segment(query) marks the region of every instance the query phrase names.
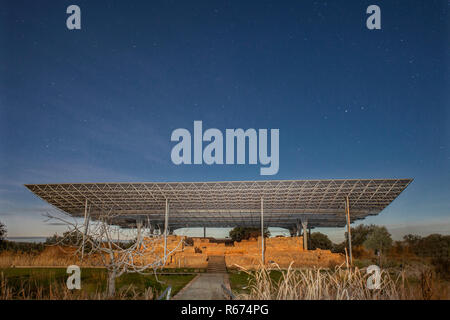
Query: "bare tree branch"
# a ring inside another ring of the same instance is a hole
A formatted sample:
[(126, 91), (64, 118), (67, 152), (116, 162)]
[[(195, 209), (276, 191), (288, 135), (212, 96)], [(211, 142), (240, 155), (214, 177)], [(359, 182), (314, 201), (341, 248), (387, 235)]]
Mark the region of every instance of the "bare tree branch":
[[(103, 266), (108, 270), (108, 296), (112, 297), (115, 293), (115, 279), (126, 273), (154, 274), (156, 277), (156, 271), (166, 265), (169, 256), (182, 249), (183, 239), (170, 249), (164, 250), (162, 246), (164, 237), (160, 230), (157, 236), (151, 231), (152, 227), (148, 216), (146, 224), (141, 220), (136, 220), (136, 228), (127, 228), (129, 242), (120, 241), (120, 233), (125, 230), (113, 224), (121, 216), (113, 212), (112, 208), (107, 211), (91, 216), (88, 207), (83, 224), (75, 218), (64, 212), (58, 211), (59, 214), (45, 213), (47, 221), (56, 220), (66, 225), (68, 229), (61, 238), (57, 239), (55, 245), (75, 247), (75, 255), (79, 256), (82, 262), (84, 258), (91, 263), (100, 261)], [(117, 241), (112, 238), (117, 228)]]

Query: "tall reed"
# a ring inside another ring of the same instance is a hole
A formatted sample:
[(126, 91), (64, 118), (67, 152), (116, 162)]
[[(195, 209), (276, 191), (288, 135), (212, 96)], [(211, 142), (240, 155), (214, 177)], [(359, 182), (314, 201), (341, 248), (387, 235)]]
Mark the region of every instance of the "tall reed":
[[(295, 270), (291, 266), (286, 270), (281, 270), (276, 264), (269, 268), (264, 267), (254, 272), (243, 270), (250, 275), (249, 293), (238, 295), (238, 299), (275, 300), (376, 300), (399, 299), (412, 299), (416, 298), (413, 293), (406, 284), (405, 275), (401, 272), (395, 277), (390, 274), (386, 271), (382, 270), (380, 276), (381, 279), (379, 289), (370, 289), (367, 284), (368, 279), (370, 275), (364, 269), (354, 268), (343, 268), (342, 265), (330, 270), (318, 268), (309, 269)], [(271, 276), (272, 271), (282, 272), (279, 280), (275, 281)]]

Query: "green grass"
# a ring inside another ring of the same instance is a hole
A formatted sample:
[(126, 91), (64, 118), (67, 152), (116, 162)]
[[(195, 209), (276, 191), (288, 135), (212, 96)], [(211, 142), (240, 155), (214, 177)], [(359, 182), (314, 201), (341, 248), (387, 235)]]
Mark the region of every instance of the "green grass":
[[(26, 286), (33, 289), (31, 291), (40, 289), (47, 293), (50, 289), (50, 285), (60, 284), (64, 285), (67, 279), (68, 275), (65, 268), (0, 268), (0, 273), (2, 273), (7, 280), (9, 286), (19, 288)], [(166, 275), (143, 275), (135, 273), (127, 273), (116, 279), (116, 291), (127, 291), (142, 292), (151, 286), (156, 295), (160, 295), (170, 284), (172, 287), (172, 297), (190, 281), (195, 277), (195, 274), (178, 274), (174, 272), (174, 274)], [(81, 268), (81, 290), (88, 293), (105, 292), (107, 280), (107, 269), (85, 268)], [(178, 272), (188, 272), (187, 269), (182, 269)]]
[(201, 273), (206, 272), (206, 269), (198, 268), (165, 268), (160, 270), (159, 269), (158, 273)]

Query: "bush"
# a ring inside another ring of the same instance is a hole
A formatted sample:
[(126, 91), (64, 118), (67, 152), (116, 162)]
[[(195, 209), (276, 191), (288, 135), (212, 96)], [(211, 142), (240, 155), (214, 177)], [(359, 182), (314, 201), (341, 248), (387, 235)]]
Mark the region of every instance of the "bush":
[(330, 250), (333, 248), (333, 244), (331, 240), (327, 237), (329, 236), (319, 232), (315, 232), (311, 234), (310, 239), (310, 245), (312, 250), (317, 249)]
[[(230, 238), (234, 241), (240, 242), (242, 240), (247, 240), (251, 238), (256, 238), (260, 236), (261, 234), (261, 229), (257, 228), (253, 228), (235, 227), (229, 233)], [(264, 237), (269, 237), (270, 233), (266, 227), (264, 230)]]
[(5, 240), (0, 244), (0, 251), (10, 251), (16, 253), (31, 253), (36, 254), (42, 252), (45, 248), (45, 244), (41, 243), (21, 242), (16, 242)]
[(435, 258), (431, 260), (431, 262), (435, 269), (435, 272), (441, 276), (443, 278), (447, 280), (450, 280), (450, 260), (449, 258), (445, 258), (439, 257), (440, 258)]
[(392, 246), (392, 239), (390, 234), (384, 226), (375, 226), (373, 230), (369, 234), (363, 244), (364, 248), (371, 249), (377, 252), (384, 251), (388, 249)]
[(435, 258), (450, 259), (450, 236), (447, 235), (445, 236), (438, 234), (432, 234), (426, 237), (422, 237), (415, 235), (405, 235), (404, 240), (408, 249), (416, 255), (422, 257)]
[(6, 226), (4, 224), (0, 222), (0, 245), (5, 238), (7, 233)]
[(345, 241), (338, 244), (333, 244), (331, 251), (334, 253), (338, 253), (345, 254), (346, 243)]

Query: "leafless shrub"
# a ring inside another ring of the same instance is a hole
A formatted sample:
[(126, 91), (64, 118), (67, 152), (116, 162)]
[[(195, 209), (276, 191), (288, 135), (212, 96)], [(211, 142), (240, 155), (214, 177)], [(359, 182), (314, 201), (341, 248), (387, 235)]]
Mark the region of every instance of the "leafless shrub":
[[(127, 244), (120, 240), (122, 233), (122, 240), (124, 235), (122, 229), (114, 225), (114, 224), (120, 216), (111, 210), (103, 212), (97, 212), (92, 218), (88, 212), (82, 224), (64, 212), (46, 213), (47, 220), (56, 220), (63, 223), (67, 226), (69, 231), (64, 234), (72, 239), (69, 243), (67, 238), (63, 238), (54, 245), (63, 244), (67, 246), (68, 242), (74, 249), (74, 254), (79, 258), (81, 263), (86, 260), (97, 261), (108, 270), (108, 281), (107, 279), (108, 296), (112, 298), (115, 294), (115, 279), (126, 273), (155, 274), (157, 270), (165, 266), (168, 258), (172, 253), (181, 249), (182, 241), (180, 240), (178, 244), (169, 251), (165, 245), (167, 233), (167, 227), (164, 233), (160, 232), (156, 235), (150, 231), (150, 225), (149, 221), (136, 220), (136, 227), (128, 229), (127, 238), (131, 239)], [(77, 241), (73, 241), (73, 234), (80, 235)]]

